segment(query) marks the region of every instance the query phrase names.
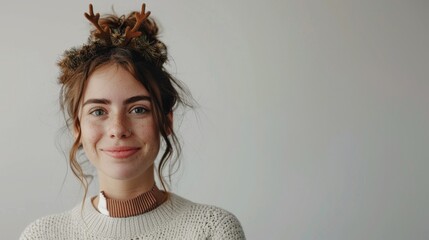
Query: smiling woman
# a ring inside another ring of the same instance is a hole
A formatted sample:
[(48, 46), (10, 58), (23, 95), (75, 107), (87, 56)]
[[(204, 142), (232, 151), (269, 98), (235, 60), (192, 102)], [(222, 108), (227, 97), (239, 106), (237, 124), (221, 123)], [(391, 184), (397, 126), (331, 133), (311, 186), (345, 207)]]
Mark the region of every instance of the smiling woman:
[[(42, 218), (29, 225), (21, 235), (21, 239), (245, 239), (240, 223), (234, 215), (220, 208), (191, 202), (168, 191), (162, 176), (164, 166), (180, 154), (180, 147), (173, 128), (173, 111), (178, 104), (189, 105), (183, 96), (185, 88), (172, 78), (163, 66), (167, 58), (166, 46), (157, 38), (158, 28), (143, 5), (141, 12), (133, 12), (127, 17), (107, 16), (102, 18), (94, 12), (90, 4), (90, 11), (84, 15), (95, 27), (87, 44), (79, 48), (74, 48), (65, 52), (63, 59), (59, 63), (61, 71), (59, 79), (62, 86), (61, 99), (61, 106), (68, 116), (67, 124), (74, 135), (75, 140), (70, 152), (69, 159), (71, 168), (83, 185), (85, 190), (84, 201), (72, 210)], [(100, 188), (100, 195), (86, 198), (88, 183), (76, 156), (81, 150), (96, 169)], [(157, 168), (162, 190), (155, 184), (155, 161), (162, 146), (163, 151)]]
[(148, 191), (154, 186), (153, 165), (160, 147), (160, 139), (156, 124), (153, 116), (150, 95), (144, 86), (135, 79), (129, 72), (119, 65), (110, 63), (99, 68), (88, 78), (88, 82), (83, 95), (83, 104), (79, 116), (81, 128), (81, 143), (88, 158), (98, 171), (98, 176), (100, 180), (100, 188), (109, 193), (110, 197), (117, 199), (129, 199), (129, 193), (118, 193), (114, 190), (116, 186), (115, 181), (127, 185), (135, 190)]

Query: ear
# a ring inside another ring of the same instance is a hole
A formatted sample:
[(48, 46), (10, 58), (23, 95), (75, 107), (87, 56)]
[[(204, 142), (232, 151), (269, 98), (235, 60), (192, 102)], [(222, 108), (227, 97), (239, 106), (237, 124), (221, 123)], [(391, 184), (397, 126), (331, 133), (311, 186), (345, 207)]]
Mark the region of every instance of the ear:
[(173, 112), (171, 111), (167, 114), (168, 122), (167, 131), (167, 135), (170, 135), (172, 133), (173, 125), (174, 125), (173, 122)]
[[(73, 130), (73, 136), (75, 141), (77, 139), (80, 133), (80, 125), (78, 125), (75, 123), (73, 124), (73, 128), (72, 132)], [(79, 122), (78, 124), (80, 124)]]
[(75, 126), (74, 128), (73, 126), (73, 136), (75, 141), (78, 136), (78, 131)]

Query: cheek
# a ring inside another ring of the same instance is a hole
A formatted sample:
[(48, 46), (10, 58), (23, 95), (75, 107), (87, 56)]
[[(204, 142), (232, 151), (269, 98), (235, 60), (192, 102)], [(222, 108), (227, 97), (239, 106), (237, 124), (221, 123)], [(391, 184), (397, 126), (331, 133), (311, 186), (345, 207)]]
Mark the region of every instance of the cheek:
[(103, 128), (97, 124), (93, 124), (85, 122), (86, 123), (82, 123), (81, 128), (81, 138), (82, 144), (84, 148), (94, 148), (97, 143), (101, 138), (103, 135)]
[(143, 123), (135, 124), (135, 132), (139, 137), (141, 139), (145, 142), (147, 142), (154, 143), (159, 142), (159, 133), (156, 128), (154, 123), (152, 122), (145, 122)]

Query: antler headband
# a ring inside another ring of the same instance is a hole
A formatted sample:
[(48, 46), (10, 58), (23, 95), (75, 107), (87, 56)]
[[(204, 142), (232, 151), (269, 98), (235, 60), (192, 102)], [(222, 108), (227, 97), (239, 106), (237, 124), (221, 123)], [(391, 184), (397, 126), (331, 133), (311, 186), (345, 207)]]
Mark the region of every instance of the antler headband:
[(129, 26), (126, 27), (124, 34), (120, 35), (119, 39), (120, 41), (112, 41), (111, 37), (118, 37), (113, 35), (109, 26), (101, 27), (99, 23), (100, 13), (96, 13), (94, 16), (93, 7), (91, 3), (89, 6), (89, 13), (84, 13), (84, 15), (96, 28), (98, 32), (95, 35), (98, 39), (103, 40), (107, 44), (117, 43), (113, 45), (122, 46), (126, 46), (131, 39), (141, 36), (143, 32), (137, 31), (143, 22), (147, 19), (151, 11), (145, 12), (145, 5), (143, 2), (140, 14), (137, 11), (135, 14), (136, 22), (134, 26), (131, 30)]
[[(95, 28), (92, 38), (88, 38), (88, 43), (79, 48), (75, 48), (65, 51), (63, 59), (58, 63), (64, 72), (70, 70), (74, 71), (76, 69), (81, 65), (104, 51), (113, 47), (117, 47), (126, 48), (135, 51), (141, 55), (146, 61), (154, 64), (160, 67), (167, 59), (167, 55), (166, 46), (156, 38), (157, 30), (156, 24), (148, 18), (151, 12), (147, 11), (144, 2), (141, 7), (141, 12), (134, 12), (135, 24), (133, 18), (131, 24), (127, 22), (130, 25), (134, 24), (132, 28), (128, 25), (124, 30), (123, 26), (124, 22), (118, 25), (111, 26), (102, 19), (100, 22), (100, 14), (98, 13), (94, 14), (93, 5), (89, 3), (89, 12), (83, 14)], [(152, 28), (149, 32), (141, 31), (148, 28), (146, 27)], [(141, 27), (143, 23), (145, 26)]]

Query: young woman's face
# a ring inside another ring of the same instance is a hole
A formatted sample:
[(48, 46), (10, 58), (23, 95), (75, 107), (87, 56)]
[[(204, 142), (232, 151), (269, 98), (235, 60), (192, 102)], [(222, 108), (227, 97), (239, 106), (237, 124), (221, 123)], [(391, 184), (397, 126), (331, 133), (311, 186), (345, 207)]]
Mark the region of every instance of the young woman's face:
[(90, 75), (84, 93), (80, 111), (81, 137), (81, 142), (86, 155), (97, 170), (100, 179), (133, 180), (138, 179), (143, 181), (148, 180), (153, 180), (153, 164), (160, 147), (160, 138), (152, 112), (150, 96), (146, 88), (139, 82), (125, 69), (117, 65), (110, 64), (101, 67)]

